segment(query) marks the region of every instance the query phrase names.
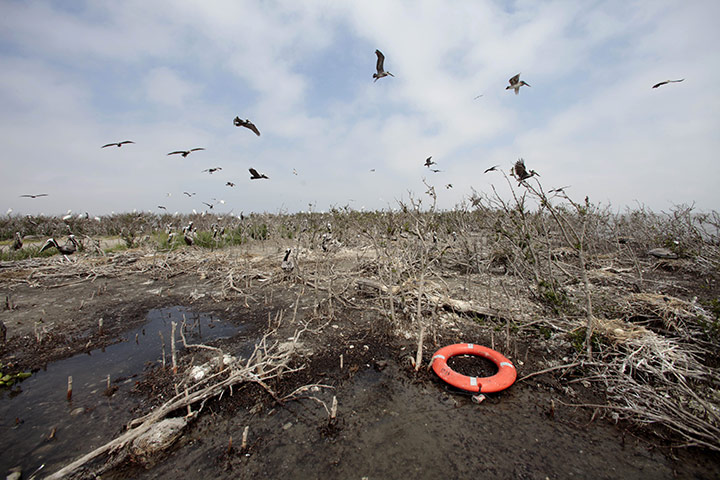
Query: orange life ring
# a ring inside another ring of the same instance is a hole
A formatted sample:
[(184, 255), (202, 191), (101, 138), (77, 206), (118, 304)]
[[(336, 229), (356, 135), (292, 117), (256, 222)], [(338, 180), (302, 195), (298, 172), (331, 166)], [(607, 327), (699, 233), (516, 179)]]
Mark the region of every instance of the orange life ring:
[[(435, 353), (432, 360), (432, 368), (441, 379), (453, 386), (470, 392), (491, 393), (506, 389), (513, 384), (517, 376), (516, 369), (508, 359), (498, 352), (483, 346), (472, 344), (454, 344), (442, 348)], [(490, 360), (499, 368), (497, 374), (489, 377), (471, 377), (459, 374), (450, 368), (447, 364), (447, 358), (461, 354), (468, 354), (481, 356)]]

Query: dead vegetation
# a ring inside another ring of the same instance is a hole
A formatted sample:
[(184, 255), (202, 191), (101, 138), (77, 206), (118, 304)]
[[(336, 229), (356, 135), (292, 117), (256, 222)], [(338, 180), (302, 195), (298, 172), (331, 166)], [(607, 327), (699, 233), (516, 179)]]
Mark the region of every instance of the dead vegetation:
[[(72, 258), (32, 258), (0, 263), (0, 276), (7, 287), (20, 283), (51, 288), (139, 271), (162, 279), (189, 272), (213, 286), (211, 296), (218, 301), (230, 299), (247, 308), (260, 301), (254, 287), (284, 283), (297, 284), (321, 297), (314, 319), (332, 320), (335, 306), (380, 313), (398, 337), (412, 340), (418, 347), (410, 359), (417, 371), (433, 353), (424, 351), (425, 340), (463, 319), (486, 325), (509, 354), (518, 335), (532, 336), (535, 341), (573, 345), (573, 358), (553, 358), (545, 369), (527, 373), (521, 380), (539, 375), (556, 375), (562, 382), (595, 385), (606, 400), (600, 404), (573, 404), (605, 412), (612, 419), (662, 427), (656, 433), (673, 432), (667, 439), (675, 446), (697, 446), (720, 452), (720, 364), (717, 352), (720, 329), (717, 273), (720, 266), (720, 219), (717, 213), (697, 214), (688, 206), (658, 215), (642, 209), (618, 215), (589, 201), (575, 202), (563, 191), (545, 192), (537, 176), (520, 181), (517, 186), (506, 176), (513, 198), (507, 202), (498, 193), (477, 195), (452, 211), (436, 211), (434, 187), (428, 186), (429, 207), (414, 198), (396, 210), (363, 213), (344, 208), (319, 213), (179, 218), (136, 216), (123, 219), (75, 219), (73, 224), (42, 221), (35, 234), (59, 234), (57, 228), (86, 233), (85, 249)], [(56, 479), (101, 454), (127, 447), (140, 435), (165, 418), (186, 409), (189, 420), (201, 411), (206, 399), (221, 397), (243, 382), (257, 382), (277, 402), (284, 402), (268, 385), (266, 380), (295, 372), (303, 363), (292, 362), (298, 337), (311, 327), (299, 327), (289, 349), (268, 334), (245, 361), (207, 346), (194, 347), (213, 351), (213, 372), (195, 382), (177, 382), (178, 395), (145, 416), (132, 421), (125, 434), (56, 474)], [(133, 240), (123, 252), (104, 252), (93, 238), (115, 232)], [(192, 220), (204, 240), (189, 247), (167, 236)], [(1, 232), (28, 231), (23, 219), (8, 218), (0, 227)], [(657, 246), (676, 252), (678, 259), (658, 259), (646, 253)], [(291, 248), (292, 268), (279, 268), (286, 248)], [(96, 230), (105, 221), (113, 230)], [(333, 419), (336, 413), (318, 398)]]

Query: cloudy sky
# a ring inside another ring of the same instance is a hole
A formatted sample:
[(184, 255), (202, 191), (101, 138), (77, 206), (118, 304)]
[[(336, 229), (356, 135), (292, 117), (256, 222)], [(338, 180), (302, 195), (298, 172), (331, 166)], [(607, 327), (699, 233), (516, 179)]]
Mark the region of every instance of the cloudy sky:
[[(502, 174), (482, 171), (497, 163), (507, 172), (519, 156), (538, 173), (545, 189), (569, 185), (568, 195), (624, 210), (642, 205), (656, 211), (694, 202), (699, 210), (720, 210), (720, 37), (718, 1), (422, 1), (101, 1), (0, 1), (0, 212), (60, 214), (70, 210), (96, 215), (137, 210), (201, 211), (214, 204), (213, 212), (292, 211), (348, 206), (355, 209), (387, 209), (412, 196), (428, 201), (423, 180), (436, 188), (440, 208), (452, 208), (475, 191), (507, 193)], [(373, 81), (377, 48), (386, 55), (385, 68), (396, 76)], [(519, 72), (532, 87), (523, 87), (517, 96), (505, 89), (509, 78)], [(253, 120), (263, 135), (232, 125), (235, 115)], [(249, 166), (269, 175), (269, 180), (249, 180)], [(438, 174), (422, 166), (429, 155), (437, 162)], [(167, 152), (204, 147), (185, 158)], [(682, 78), (686, 81), (651, 89), (656, 82)], [(121, 148), (100, 146), (123, 140), (136, 142)], [(41, 193), (49, 196), (30, 200), (19, 195)], [(223, 167), (213, 174), (201, 171), (213, 167)]]

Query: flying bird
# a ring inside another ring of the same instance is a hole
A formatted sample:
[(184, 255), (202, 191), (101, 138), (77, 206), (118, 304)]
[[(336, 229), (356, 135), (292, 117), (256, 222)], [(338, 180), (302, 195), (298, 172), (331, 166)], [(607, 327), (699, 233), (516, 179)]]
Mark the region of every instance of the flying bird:
[(297, 176), (298, 174), (298, 173), (294, 167), (293, 169), (293, 174)]
[(376, 67), (377, 73), (373, 73), (374, 82), (381, 78), (385, 77), (389, 75), (394, 77), (394, 75), (384, 70), (384, 62), (385, 58), (381, 51), (376, 49), (377, 60)]
[(191, 152), (205, 150), (204, 148), (192, 148), (194, 149), (186, 150), (174, 151), (167, 154), (168, 155), (181, 154), (184, 158), (188, 156)]
[(438, 169), (430, 169), (430, 171), (434, 172), (432, 173), (438, 173), (442, 171)]
[(525, 82), (520, 80), (520, 74), (517, 74), (510, 79), (509, 82), (510, 85), (506, 87), (506, 90), (513, 89), (514, 89), (516, 96), (517, 94), (518, 96), (520, 87), (524, 85), (530, 87), (530, 85)]
[(61, 254), (65, 255), (69, 255), (75, 252), (79, 244), (75, 239), (74, 235), (69, 235), (68, 242), (64, 245), (59, 245), (55, 239), (53, 238), (48, 239), (45, 244), (41, 249), (40, 252), (50, 248), (55, 247)]
[(445, 185), (446, 189), (450, 189), (453, 188), (453, 185), (449, 183), (448, 185), (447, 183), (446, 187)]
[(564, 186), (559, 188), (553, 189), (548, 191), (548, 193), (560, 193), (560, 192), (564, 193), (564, 189), (569, 188), (570, 186), (569, 184), (568, 186)]
[(491, 167), (486, 169), (484, 172), (485, 173), (487, 173), (491, 171), (497, 171), (497, 168), (501, 165), (495, 165)]
[(212, 168), (209, 168), (202, 171), (203, 172), (207, 172), (210, 174), (211, 174), (217, 171), (222, 170), (222, 167), (216, 167)]
[(134, 144), (135, 142), (128, 140), (124, 141), (114, 143), (110, 143), (103, 146), (100, 148), (104, 148), (112, 146), (122, 147), (123, 144)]
[(671, 83), (678, 83), (684, 81), (684, 77), (683, 79), (675, 80), (667, 80), (656, 84), (652, 87), (653, 89)]
[(245, 127), (249, 129), (254, 132), (257, 136), (260, 136), (260, 132), (258, 129), (249, 119), (243, 120), (236, 116), (233, 122), (235, 126), (240, 127)]
[(182, 193), (188, 196), (188, 197), (192, 197), (193, 196), (197, 194), (195, 193), (190, 193), (186, 191), (185, 191)]
[(226, 181), (226, 186), (233, 187), (236, 185), (232, 182), (228, 181), (227, 183)]
[(270, 179), (265, 174), (261, 174), (256, 170), (253, 168), (249, 168), (249, 171), (251, 174), (250, 180), (261, 179)]
[(482, 97), (483, 97), (482, 93), (481, 95), (478, 95), (474, 97), (474, 100), (476, 100)]
[(210, 204), (206, 202), (201, 202), (205, 205), (209, 207), (209, 209), (213, 209), (214, 205), (212, 204)]
[(20, 197), (35, 198), (41, 197), (48, 196), (48, 194), (44, 193), (40, 194), (28, 194), (20, 195)]
[(424, 164), (424, 166), (429, 168), (431, 165), (435, 165), (437, 163), (431, 160), (432, 156), (431, 156), (427, 158)]
[(161, 205), (158, 205), (157, 208), (160, 209), (167, 210), (165, 206)]
[(533, 169), (528, 173), (524, 163), (524, 160), (521, 158), (516, 161), (516, 162), (511, 171), (511, 175), (514, 175), (519, 183), (535, 175), (540, 176)]

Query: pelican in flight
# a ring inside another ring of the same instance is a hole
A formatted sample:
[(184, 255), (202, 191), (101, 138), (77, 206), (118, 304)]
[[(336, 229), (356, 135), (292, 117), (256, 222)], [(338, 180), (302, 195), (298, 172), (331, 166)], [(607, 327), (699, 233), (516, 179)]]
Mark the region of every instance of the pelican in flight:
[(520, 87), (524, 85), (530, 87), (530, 85), (525, 82), (520, 80), (520, 74), (517, 74), (510, 79), (509, 82), (510, 85), (506, 87), (506, 90), (513, 89), (514, 89), (516, 96), (517, 94), (518, 96)]
[(524, 161), (521, 157), (515, 164), (511, 171), (511, 175), (515, 176), (519, 183), (533, 176), (540, 176), (533, 170), (527, 171), (524, 162)]
[(227, 183), (226, 181), (226, 186), (233, 187), (235, 186), (235, 183), (228, 181)]
[(20, 195), (20, 197), (35, 198), (41, 197), (48, 196), (48, 194), (44, 193), (40, 194), (28, 194)]
[(157, 208), (160, 209), (167, 210), (167, 208), (166, 207), (162, 205), (158, 205)]
[(122, 147), (123, 144), (134, 144), (135, 142), (129, 140), (125, 140), (127, 141), (124, 141), (112, 143), (107, 144), (102, 146), (101, 148), (104, 148), (112, 146)]
[(487, 173), (491, 171), (497, 171), (497, 168), (501, 165), (495, 165), (491, 167), (486, 169), (484, 172), (485, 173)]
[(678, 83), (684, 81), (684, 77), (683, 79), (675, 80), (667, 80), (656, 84), (652, 87), (653, 89), (671, 83)]
[(249, 119), (243, 120), (236, 116), (233, 122), (235, 126), (240, 127), (245, 127), (249, 129), (254, 132), (257, 136), (260, 136), (260, 132), (258, 129)]
[(253, 168), (249, 168), (249, 171), (251, 174), (250, 180), (261, 179), (270, 179), (265, 174), (261, 174), (256, 170)]
[(77, 249), (79, 245), (76, 240), (74, 235), (68, 235), (68, 242), (64, 245), (59, 245), (55, 239), (53, 238), (48, 239), (45, 244), (41, 249), (40, 252), (42, 252), (47, 249), (54, 247), (63, 255), (69, 255), (74, 253)]
[(174, 151), (167, 154), (168, 155), (181, 154), (183, 158), (187, 157), (191, 152), (205, 150), (204, 148), (195, 148), (188, 150)]
[(385, 77), (389, 75), (394, 77), (394, 75), (384, 70), (384, 62), (385, 58), (381, 51), (376, 49), (377, 60), (376, 67), (377, 73), (373, 73), (374, 82), (381, 78)]
[(196, 193), (192, 193), (185, 191), (182, 193), (188, 196), (188, 197), (192, 197), (192, 196), (196, 195)]
[(203, 172), (207, 172), (210, 174), (212, 174), (217, 171), (222, 170), (222, 167), (216, 167), (212, 168), (209, 168), (202, 171)]
[(427, 158), (424, 164), (424, 166), (430, 168), (430, 166), (434, 165), (437, 163), (431, 160), (432, 156), (431, 156)]

